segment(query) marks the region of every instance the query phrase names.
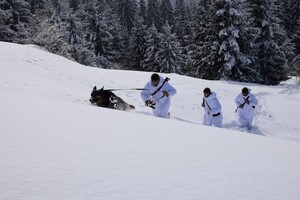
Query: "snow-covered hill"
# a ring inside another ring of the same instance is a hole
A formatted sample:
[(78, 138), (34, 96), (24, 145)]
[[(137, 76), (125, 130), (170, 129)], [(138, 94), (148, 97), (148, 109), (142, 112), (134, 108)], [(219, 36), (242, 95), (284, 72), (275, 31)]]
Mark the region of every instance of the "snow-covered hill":
[[(109, 88), (130, 88), (143, 87), (152, 73), (128, 71), (107, 70), (83, 66), (35, 47), (0, 42), (0, 189), (1, 199), (10, 200), (58, 200), (69, 199), (76, 200), (97, 199), (160, 200), (237, 199), (279, 199), (297, 200), (300, 196), (300, 132), (298, 115), (300, 111), (300, 88), (292, 80), (280, 86), (266, 86), (233, 82), (215, 81), (207, 81), (174, 74), (161, 74), (171, 78), (170, 82), (179, 92), (172, 98), (171, 119), (164, 119), (153, 117), (149, 108), (144, 107), (138, 91), (121, 91), (115, 92), (126, 101), (136, 106), (136, 111), (126, 112), (101, 108), (90, 105), (88, 99), (93, 86)], [(236, 125), (234, 98), (244, 86), (250, 87), (260, 102), (256, 110), (255, 127), (251, 134)], [(201, 106), (202, 92), (205, 87), (209, 87), (217, 93), (223, 107), (224, 123), (225, 128), (220, 129), (201, 125), (203, 110)]]

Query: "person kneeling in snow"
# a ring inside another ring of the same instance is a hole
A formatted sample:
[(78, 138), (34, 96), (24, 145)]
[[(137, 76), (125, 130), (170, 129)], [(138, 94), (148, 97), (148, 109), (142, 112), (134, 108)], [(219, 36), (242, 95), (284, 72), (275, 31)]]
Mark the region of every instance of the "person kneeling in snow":
[(246, 127), (250, 130), (252, 127), (252, 123), (254, 116), (254, 109), (258, 102), (254, 95), (251, 92), (250, 94), (250, 89), (249, 89), (245, 87), (242, 89), (242, 93), (241, 93), (235, 98), (235, 102), (237, 106), (238, 118), (239, 123), (242, 128)]
[(151, 81), (150, 81), (144, 86), (144, 90), (142, 90), (141, 95), (142, 100), (145, 102), (145, 105), (151, 107), (153, 111), (154, 116), (166, 118), (169, 118), (169, 109), (171, 101), (170, 97), (176, 94), (176, 89), (171, 86), (168, 82), (168, 78), (164, 79), (156, 73), (153, 73), (151, 77)]
[(203, 100), (202, 107), (204, 107), (205, 113), (203, 119), (203, 125), (211, 126), (213, 125), (221, 128), (222, 126), (223, 117), (221, 111), (222, 107), (218, 100), (215, 92), (211, 92), (210, 88), (205, 88), (203, 92), (204, 94)]

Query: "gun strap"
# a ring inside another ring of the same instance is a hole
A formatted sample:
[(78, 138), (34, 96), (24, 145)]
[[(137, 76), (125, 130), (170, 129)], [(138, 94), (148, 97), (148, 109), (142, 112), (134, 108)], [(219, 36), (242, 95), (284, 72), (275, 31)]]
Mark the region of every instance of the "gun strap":
[(205, 99), (205, 101), (209, 109), (210, 111), (211, 109), (211, 108), (207, 102)]
[(155, 91), (151, 94), (151, 96), (155, 95), (163, 86), (164, 84), (170, 80), (168, 77), (166, 77), (163, 82), (161, 86)]
[(243, 105), (244, 106), (246, 102), (246, 99), (248, 101), (249, 100), (249, 96), (245, 98), (242, 99), (244, 99), (244, 103), (240, 105)]

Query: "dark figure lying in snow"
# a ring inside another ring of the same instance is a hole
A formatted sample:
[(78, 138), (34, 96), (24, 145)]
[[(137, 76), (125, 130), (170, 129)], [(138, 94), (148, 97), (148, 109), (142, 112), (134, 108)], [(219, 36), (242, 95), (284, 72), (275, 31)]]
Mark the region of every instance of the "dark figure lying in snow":
[(104, 90), (104, 87), (100, 88), (102, 89), (97, 90), (97, 88), (95, 85), (91, 94), (90, 102), (93, 104), (97, 104), (98, 106), (108, 108), (120, 110), (134, 110), (135, 108), (134, 106), (127, 103), (122, 99), (109, 90)]

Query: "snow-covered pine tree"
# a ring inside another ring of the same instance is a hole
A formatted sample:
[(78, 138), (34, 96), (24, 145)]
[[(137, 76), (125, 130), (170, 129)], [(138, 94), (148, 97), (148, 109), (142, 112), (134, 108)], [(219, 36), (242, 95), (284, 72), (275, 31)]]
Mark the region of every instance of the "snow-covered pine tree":
[(284, 4), (285, 10), (285, 27), (290, 36), (292, 32), (293, 34), (295, 27), (296, 29), (298, 25), (299, 26), (297, 22), (300, 17), (300, 0), (288, 0), (284, 1), (285, 5)]
[(164, 25), (168, 24), (169, 26), (173, 26), (174, 24), (174, 17), (173, 8), (171, 3), (170, 0), (162, 0), (161, 6), (160, 7), (162, 19), (162, 21)]
[(296, 55), (300, 55), (300, 17), (297, 21), (297, 25), (294, 30), (294, 32), (292, 36), (293, 43), (295, 44), (295, 53)]
[(73, 45), (82, 44), (82, 37), (81, 35), (82, 31), (82, 27), (80, 22), (79, 13), (80, 8), (78, 4), (79, 4), (78, 0), (70, 0), (69, 3), (68, 17), (67, 26), (68, 24), (67, 28), (69, 36), (69, 44)]
[(257, 31), (252, 42), (253, 46), (254, 54), (256, 58), (255, 63), (257, 63), (259, 68), (259, 73), (260, 79), (262, 84), (273, 85), (279, 84), (282, 81), (287, 79), (287, 61), (285, 53), (277, 42), (274, 35), (276, 32), (279, 33), (274, 27), (280, 28), (276, 22), (275, 17), (272, 13), (272, 8), (275, 8), (274, 1), (270, 0), (247, 0), (248, 11), (250, 14), (250, 20), (252, 29)]
[(51, 2), (51, 7), (47, 9), (51, 9), (52, 8), (55, 12), (52, 11), (53, 14), (54, 12), (57, 16), (61, 16), (62, 14), (62, 9), (63, 11), (62, 7), (64, 6), (61, 5), (61, 1), (59, 0), (53, 0), (49, 1)]
[(122, 27), (115, 26), (111, 29), (112, 37), (113, 37), (111, 42), (110, 49), (110, 54), (112, 57), (112, 62), (119, 65), (121, 67), (123, 66), (126, 58), (124, 56), (124, 52), (125, 48), (124, 41), (126, 37), (126, 33), (123, 32), (126, 30), (122, 29)]
[(288, 0), (286, 3), (286, 9), (285, 14), (286, 12), (285, 25), (286, 29), (291, 39), (295, 46), (295, 53), (296, 55), (300, 54), (300, 37), (299, 33), (300, 29), (300, 0)]
[(300, 84), (300, 54), (298, 55), (292, 60), (291, 65), (291, 70), (289, 74), (289, 75), (297, 77), (296, 78), (296, 82), (299, 86)]
[(120, 21), (122, 25), (126, 28), (129, 33), (131, 30), (134, 26), (136, 16), (136, 12), (137, 8), (136, 0), (118, 0), (115, 8), (116, 12), (120, 18)]
[(30, 5), (28, 1), (22, 0), (2, 0), (0, 3), (0, 40), (2, 41), (15, 42), (24, 43), (29, 34), (30, 24), (32, 17), (33, 17), (31, 12), (30, 11)]
[(233, 80), (245, 82), (256, 82), (258, 78), (256, 69), (251, 67), (251, 61), (247, 55), (243, 52), (241, 52), (241, 46), (247, 46), (247, 38), (242, 38), (241, 36), (245, 31), (243, 26), (245, 18), (243, 18), (244, 14), (240, 6), (240, 0), (217, 0), (215, 4), (216, 8), (216, 22), (219, 38), (219, 45), (218, 53), (220, 57), (218, 59), (215, 63), (216, 69), (215, 73), (217, 79)]
[(275, 5), (272, 9), (272, 26), (274, 37), (277, 43), (281, 50), (282, 51), (284, 52), (286, 60), (286, 64), (289, 69), (290, 65), (290, 61), (295, 57), (295, 52), (294, 45), (285, 27), (286, 27), (285, 23), (287, 15), (286, 14), (287, 11), (285, 6), (286, 4), (287, 3), (279, 0), (274, 0), (274, 5)]
[(184, 41), (184, 37), (189, 34), (191, 33), (190, 23), (188, 20), (187, 16), (188, 16), (186, 7), (188, 6), (184, 3), (184, 0), (176, 0), (175, 5), (174, 14), (174, 18), (175, 22), (174, 23), (173, 32), (175, 32), (179, 40), (183, 45)]
[(139, 5), (138, 16), (142, 18), (143, 22), (143, 24), (146, 24), (146, 5), (145, 0), (140, 0), (139, 3)]
[(212, 6), (211, 5), (211, 0), (200, 0), (196, 9), (195, 14), (195, 18), (192, 25), (193, 32), (192, 41), (187, 48), (188, 48), (188, 53), (190, 56), (190, 65), (188, 65), (188, 75), (195, 77), (202, 78), (206, 77), (207, 79), (212, 76), (209, 70), (214, 63), (212, 62), (216, 56), (216, 52), (217, 46), (213, 41), (217, 41), (217, 37), (214, 31), (211, 18), (210, 17), (210, 13), (214, 10), (211, 10)]
[[(194, 2), (190, 2), (192, 3), (187, 4), (186, 9), (186, 18), (187, 22), (185, 31), (186, 33), (183, 39), (183, 40), (180, 41), (177, 35), (176, 36), (178, 40), (183, 48), (183, 55), (184, 53), (187, 57), (187, 65), (190, 66), (192, 62), (191, 62), (192, 60), (190, 56), (188, 56), (190, 53), (190, 46), (194, 44), (193, 37), (195, 28), (195, 18), (197, 11), (197, 7), (198, 1), (197, 4)], [(187, 72), (186, 70), (185, 73), (189, 72), (188, 71), (188, 67), (187, 69), (186, 67)], [(172, 29), (172, 33), (173, 31), (175, 29)]]
[(146, 42), (145, 37), (147, 30), (146, 32), (146, 27), (147, 26), (143, 25), (143, 20), (144, 19), (140, 18), (135, 26), (132, 30), (131, 37), (130, 35), (129, 50), (130, 57), (128, 60), (128, 64), (126, 68), (133, 70), (137, 70), (141, 71), (143, 70), (142, 65), (143, 59), (144, 61), (144, 57), (146, 50)]
[(97, 0), (91, 0), (86, 6), (87, 13), (86, 20), (88, 22), (85, 27), (86, 43), (87, 47), (95, 54), (95, 65), (98, 67), (109, 68), (113, 68), (113, 62), (112, 64), (113, 57), (111, 51), (114, 37), (111, 32), (114, 28), (109, 24), (114, 22), (112, 14), (112, 9), (106, 0), (99, 1)]
[[(33, 17), (31, 20), (29, 29), (30, 33), (26, 39), (25, 38), (25, 43), (36, 44), (48, 50), (48, 51), (71, 59), (71, 55), (70, 55), (69, 51), (71, 47), (68, 43), (68, 38), (66, 33), (65, 25), (62, 21), (63, 17), (62, 13), (67, 10), (63, 10), (66, 6), (64, 1), (57, 1), (55, 0), (51, 1), (35, 0), (31, 2), (31, 12), (33, 12)], [(32, 4), (36, 2), (38, 4)]]
[[(125, 55), (127, 50), (125, 48), (125, 43), (124, 45), (127, 35), (127, 31), (128, 31), (127, 27), (123, 26), (120, 20), (120, 18), (116, 12), (114, 8), (115, 5), (117, 5), (116, 2), (110, 3), (110, 0), (102, 0), (103, 3), (100, 14), (102, 23), (106, 25), (105, 29), (110, 35), (110, 37), (106, 39), (107, 44), (106, 49), (106, 54), (105, 54), (111, 63), (113, 63), (113, 68), (121, 68), (124, 64), (125, 66), (126, 59), (127, 59)], [(100, 10), (100, 6), (97, 4), (99, 8)]]
[(292, 59), (290, 63), (291, 67), (289, 74), (290, 75), (299, 77), (297, 79), (297, 83), (300, 84), (300, 0), (288, 0), (286, 4), (286, 15), (287, 13), (285, 24), (287, 32), (291, 39), (294, 46), (294, 53), (295, 57)]
[(289, 75), (295, 76), (298, 77), (297, 82), (299, 85), (300, 83), (300, 19), (298, 19), (296, 23), (298, 25), (294, 27), (293, 34), (293, 39), (295, 46), (295, 56), (291, 62), (291, 69)]
[(159, 7), (159, 5), (158, 0), (148, 0), (146, 15), (146, 24), (148, 28), (155, 26), (156, 30), (160, 32), (162, 31), (163, 21), (162, 23), (161, 13)]
[[(31, 37), (28, 38), (28, 43), (31, 43), (36, 44), (43, 47), (48, 50), (48, 51), (65, 57), (69, 59), (71, 59), (71, 54), (70, 56), (69, 50), (71, 47), (68, 42), (68, 38), (65, 33), (66, 30), (61, 20), (55, 13), (51, 13), (52, 11), (56, 12), (54, 10), (50, 11), (51, 9), (48, 11), (52, 14), (50, 18), (46, 16), (39, 16), (39, 20), (37, 24), (33, 27)], [(48, 8), (50, 8), (50, 5), (48, 5)]]
[[(250, 66), (251, 61), (246, 53), (242, 52), (242, 46), (247, 46), (247, 38), (241, 37), (241, 35), (246, 35), (243, 25), (244, 20), (242, 11), (239, 0), (216, 0), (214, 4), (211, 5), (208, 18), (205, 19), (209, 21), (209, 26), (201, 30), (203, 32), (197, 33), (200, 37), (199, 39), (203, 40), (203, 44), (200, 46), (201, 54), (196, 57), (201, 60), (198, 64), (202, 63), (205, 64), (199, 71), (203, 78), (208, 79), (217, 79), (234, 80), (248, 82), (253, 82), (257, 81), (257, 74), (255, 69)], [(204, 35), (204, 40), (202, 39)]]
[(37, 13), (41, 10), (44, 10), (45, 8), (45, 1), (43, 0), (30, 0), (30, 9), (32, 14), (36, 14)]
[(159, 72), (168, 73), (175, 73), (182, 74), (185, 70), (186, 62), (186, 58), (184, 54), (182, 52), (182, 48), (175, 35), (171, 33), (171, 26), (167, 25), (163, 27), (163, 31), (164, 32), (160, 33), (160, 38), (161, 42), (159, 52), (158, 50), (157, 55), (160, 59), (161, 60), (159, 66)]
[(179, 21), (185, 18), (185, 4), (184, 0), (176, 0), (175, 3), (175, 7), (174, 12), (176, 23), (179, 23), (176, 21)]
[(81, 5), (79, 4), (81, 4), (80, 0), (69, 0), (69, 8), (72, 9), (73, 13), (74, 12), (78, 11), (81, 7)]
[(70, 0), (69, 5), (68, 17), (66, 22), (66, 33), (68, 36), (68, 44), (70, 45), (70, 49), (69, 51), (72, 58), (76, 61), (82, 64), (87, 65), (92, 65), (93, 59), (94, 54), (86, 47), (85, 43), (86, 43), (84, 35), (84, 26), (82, 23), (84, 20), (85, 13), (84, 12), (83, 5), (80, 0)]
[[(187, 22), (191, 22), (195, 19), (194, 18), (196, 11), (196, 7), (198, 4), (199, 3), (198, 0), (196, 2), (192, 2), (188, 3), (185, 4), (185, 18)], [(192, 23), (189, 23), (189, 26), (191, 26), (190, 24)]]
[(154, 26), (153, 26), (148, 29), (148, 30), (145, 37), (146, 43), (146, 51), (144, 57), (145, 58), (143, 62), (142, 63), (142, 67), (143, 71), (152, 71), (159, 72), (159, 66), (161, 62), (160, 58), (158, 56), (158, 52), (160, 49), (160, 45), (161, 43), (158, 31), (157, 30)]

